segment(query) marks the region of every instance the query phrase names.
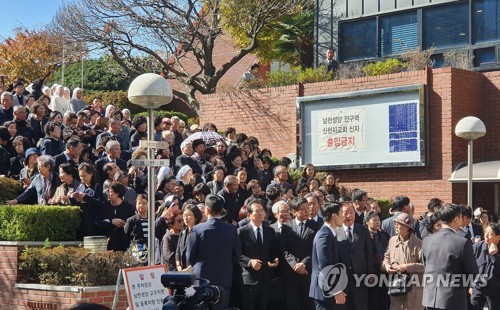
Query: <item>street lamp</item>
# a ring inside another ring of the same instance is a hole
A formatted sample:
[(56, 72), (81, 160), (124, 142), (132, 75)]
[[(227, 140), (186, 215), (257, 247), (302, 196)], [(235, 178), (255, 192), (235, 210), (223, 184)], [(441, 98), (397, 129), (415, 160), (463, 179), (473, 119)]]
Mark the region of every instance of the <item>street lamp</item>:
[(472, 209), (473, 203), (472, 193), (473, 165), (473, 140), (482, 137), (486, 134), (486, 128), (483, 122), (479, 118), (471, 116), (469, 116), (460, 120), (457, 124), (455, 128), (455, 135), (468, 141), (468, 174), (467, 183), (468, 187), (467, 192), (468, 197), (467, 199), (467, 203)]
[[(128, 91), (128, 97), (129, 101), (142, 107), (148, 109), (148, 141), (154, 141), (154, 115), (153, 110), (171, 102), (173, 98), (173, 94), (172, 89), (168, 81), (159, 75), (152, 73), (145, 73), (134, 79), (130, 85)], [(154, 173), (154, 166), (148, 165), (148, 225), (148, 265), (152, 267), (155, 263), (155, 223), (154, 218), (155, 214)], [(148, 160), (154, 160), (154, 148), (148, 148)]]

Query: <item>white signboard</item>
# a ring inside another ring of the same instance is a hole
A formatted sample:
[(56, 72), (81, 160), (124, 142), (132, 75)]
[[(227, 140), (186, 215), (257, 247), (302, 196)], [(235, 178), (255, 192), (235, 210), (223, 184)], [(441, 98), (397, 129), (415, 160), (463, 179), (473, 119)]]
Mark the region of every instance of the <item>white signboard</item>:
[(168, 142), (164, 141), (156, 141), (140, 140), (140, 147), (147, 148), (166, 149), (170, 148)]
[(326, 170), (425, 166), (426, 160), (427, 130), (425, 100), (425, 85), (409, 85), (405, 86), (303, 97), (296, 98), (299, 109), (300, 129), (300, 141), (298, 150), (300, 155), (300, 164), (313, 163), (317, 168)]
[(131, 165), (139, 167), (146, 167), (151, 166), (158, 167), (169, 166), (169, 159), (155, 159), (153, 160), (145, 159), (143, 160), (131, 160)]
[(168, 295), (168, 290), (161, 284), (161, 275), (167, 272), (166, 265), (157, 265), (155, 266), (141, 267), (124, 269), (123, 272), (124, 281), (130, 310), (161, 310), (163, 305), (163, 301)]

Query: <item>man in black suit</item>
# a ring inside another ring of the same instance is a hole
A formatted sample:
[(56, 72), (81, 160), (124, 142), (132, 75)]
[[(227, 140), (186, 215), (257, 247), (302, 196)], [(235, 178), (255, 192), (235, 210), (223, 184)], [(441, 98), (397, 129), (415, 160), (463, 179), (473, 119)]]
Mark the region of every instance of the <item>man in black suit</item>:
[(266, 212), (264, 207), (265, 203), (260, 199), (256, 199), (247, 206), (247, 212), (249, 215), (250, 223), (238, 229), (238, 233), (241, 246), (241, 256), (239, 262), (241, 269), (242, 282), (241, 291), (241, 310), (265, 310), (267, 306), (269, 290), (269, 284), (272, 278), (272, 273), (270, 268), (276, 268), (279, 263), (276, 235), (272, 228), (263, 224)]
[(327, 73), (330, 72), (334, 72), (338, 70), (338, 63), (334, 58), (335, 54), (335, 50), (332, 48), (327, 49), (325, 56), (327, 56), (326, 57), (323, 63), (323, 64), (326, 68)]
[(431, 217), (438, 209), (442, 207), (443, 202), (441, 199), (437, 198), (433, 198), (431, 199), (430, 199), (427, 206), (428, 210), (427, 214), (426, 215), (422, 220), (419, 225), (420, 233), (422, 238), (424, 238), (429, 234), (426, 228)]
[(363, 310), (368, 310), (368, 294), (367, 287), (362, 283), (358, 286), (356, 281), (354, 275), (360, 276), (374, 273), (372, 241), (369, 233), (366, 227), (362, 225), (354, 223), (355, 217), (355, 212), (351, 197), (343, 196), (338, 200), (342, 205), (342, 214), (344, 219), (342, 227), (336, 228), (336, 237), (339, 244), (339, 250), (341, 262), (346, 266), (348, 279), (348, 285), (345, 291), (347, 295), (346, 309)]
[(318, 227), (319, 227), (323, 226), (324, 222), (322, 217), (320, 215), (320, 207), (319, 200), (317, 195), (313, 193), (309, 193), (304, 196), (304, 197), (307, 201), (308, 202), (310, 215), (309, 214), (310, 219), (315, 221), (316, 222)]
[(224, 182), (224, 189), (218, 192), (217, 195), (221, 196), (224, 200), (224, 208), (226, 211), (226, 215), (224, 218), (227, 222), (236, 225), (239, 219), (239, 213), (240, 209), (243, 205), (244, 201), (240, 196), (238, 192), (238, 179), (234, 176), (230, 175), (225, 177)]
[(179, 171), (182, 166), (188, 165), (193, 170), (193, 174), (197, 173), (201, 175), (203, 174), (201, 167), (196, 159), (192, 158), (193, 153), (193, 149), (192, 142), (188, 141), (183, 141), (181, 144), (181, 148), (182, 154), (176, 158), (175, 171), (176, 174)]
[(73, 165), (74, 165), (76, 169), (78, 167), (79, 157), (83, 148), (83, 145), (78, 139), (74, 138), (70, 138), (66, 143), (66, 148), (64, 152), (58, 155), (54, 156), (55, 163), (55, 167), (59, 167), (61, 164), (65, 163), (69, 163)]
[(187, 259), (190, 265), (193, 266), (193, 271), (197, 278), (207, 279), (212, 284), (221, 286), (224, 290), (223, 298), (218, 304), (213, 306), (212, 309), (226, 309), (229, 302), (229, 294), (232, 283), (233, 264), (237, 263), (241, 255), (241, 249), (236, 227), (226, 223), (220, 219), (220, 215), (223, 210), (224, 203), (222, 198), (216, 195), (207, 195), (205, 202), (205, 212), (208, 218), (207, 222), (195, 225), (189, 237), (187, 252)]
[[(467, 299), (467, 290), (468, 286), (463, 282), (469, 277), (478, 275), (478, 267), (475, 259), (471, 240), (461, 237), (455, 232), (462, 227), (462, 223), (461, 206), (453, 204), (447, 204), (440, 210), (440, 216), (442, 224), (442, 230), (430, 235), (423, 240), (422, 251), (423, 259), (425, 266), (425, 279), (422, 305), (428, 309), (443, 309), (466, 310), (468, 306)], [(459, 276), (459, 280), (452, 280)]]
[[(343, 291), (344, 287), (328, 287), (331, 284), (322, 283), (319, 281), (327, 281), (328, 276), (325, 272), (324, 268), (328, 268), (340, 263), (339, 246), (336, 237), (336, 227), (342, 227), (343, 221), (343, 216), (341, 210), (342, 206), (338, 203), (326, 203), (321, 208), (324, 220), (324, 224), (317, 233), (314, 238), (312, 254), (312, 280), (309, 292), (309, 296), (315, 300), (316, 310), (331, 310), (339, 308), (337, 305), (341, 305), (345, 303), (346, 299), (346, 295)], [(344, 283), (340, 280), (338, 284), (342, 286)], [(329, 290), (327, 291), (323, 290), (326, 286)]]
[(105, 163), (115, 162), (120, 169), (120, 170), (125, 171), (127, 170), (126, 162), (120, 159), (121, 149), (120, 142), (112, 140), (106, 143), (105, 151), (107, 155), (100, 159), (95, 162), (97, 172), (98, 172), (101, 184), (107, 179), (107, 177), (103, 170)]
[(100, 142), (103, 137), (107, 136), (111, 137), (111, 140), (116, 141), (118, 141), (121, 145), (123, 142), (119, 136), (118, 135), (120, 134), (121, 130), (121, 123), (120, 119), (116, 118), (110, 118), (108, 121), (108, 130), (98, 135), (96, 139), (96, 146), (100, 146)]
[(301, 197), (297, 197), (292, 200), (291, 209), (295, 216), (292, 220), (282, 225), (281, 232), (285, 260), (288, 265), (283, 275), (286, 284), (285, 297), (288, 310), (295, 309), (307, 310), (315, 308), (313, 301), (309, 296), (309, 291), (311, 279), (311, 261), (312, 249), (314, 237), (318, 229), (317, 223), (309, 219), (309, 206), (306, 199)]
[(357, 189), (353, 191), (352, 195), (352, 199), (355, 210), (355, 223), (357, 224), (364, 225), (364, 216), (366, 209), (367, 211), (367, 206), (369, 203), (368, 193), (360, 189)]
[(473, 212), (470, 206), (462, 205), (461, 204), (462, 225), (460, 229), (456, 231), (457, 234), (470, 240), (475, 243), (484, 239), (484, 233), (481, 225), (476, 223), (472, 222)]
[[(393, 201), (392, 205), (392, 209), (395, 211), (392, 217), (390, 217), (382, 221), (381, 229), (385, 232), (391, 237), (396, 235), (394, 220), (399, 214), (403, 212), (411, 215), (410, 205), (410, 201), (409, 197), (401, 195), (403, 196), (396, 196)], [(418, 221), (414, 221), (413, 230), (416, 236), (421, 240), (420, 230)]]

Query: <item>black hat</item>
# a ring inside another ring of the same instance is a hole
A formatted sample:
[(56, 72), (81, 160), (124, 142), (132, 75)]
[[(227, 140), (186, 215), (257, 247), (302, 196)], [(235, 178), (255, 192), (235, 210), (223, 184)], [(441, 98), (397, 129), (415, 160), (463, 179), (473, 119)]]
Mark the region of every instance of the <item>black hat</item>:
[(194, 150), (197, 146), (198, 146), (206, 143), (204, 141), (203, 139), (196, 139), (192, 141), (192, 146)]

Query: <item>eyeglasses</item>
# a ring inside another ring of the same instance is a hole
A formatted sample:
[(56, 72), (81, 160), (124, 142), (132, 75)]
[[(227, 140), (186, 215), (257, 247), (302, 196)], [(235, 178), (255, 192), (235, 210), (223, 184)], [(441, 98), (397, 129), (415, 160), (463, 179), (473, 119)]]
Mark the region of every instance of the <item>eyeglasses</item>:
[(165, 122), (162, 124), (168, 125), (172, 125), (172, 123)]
[(183, 219), (177, 219), (176, 222), (179, 223), (183, 223)]

